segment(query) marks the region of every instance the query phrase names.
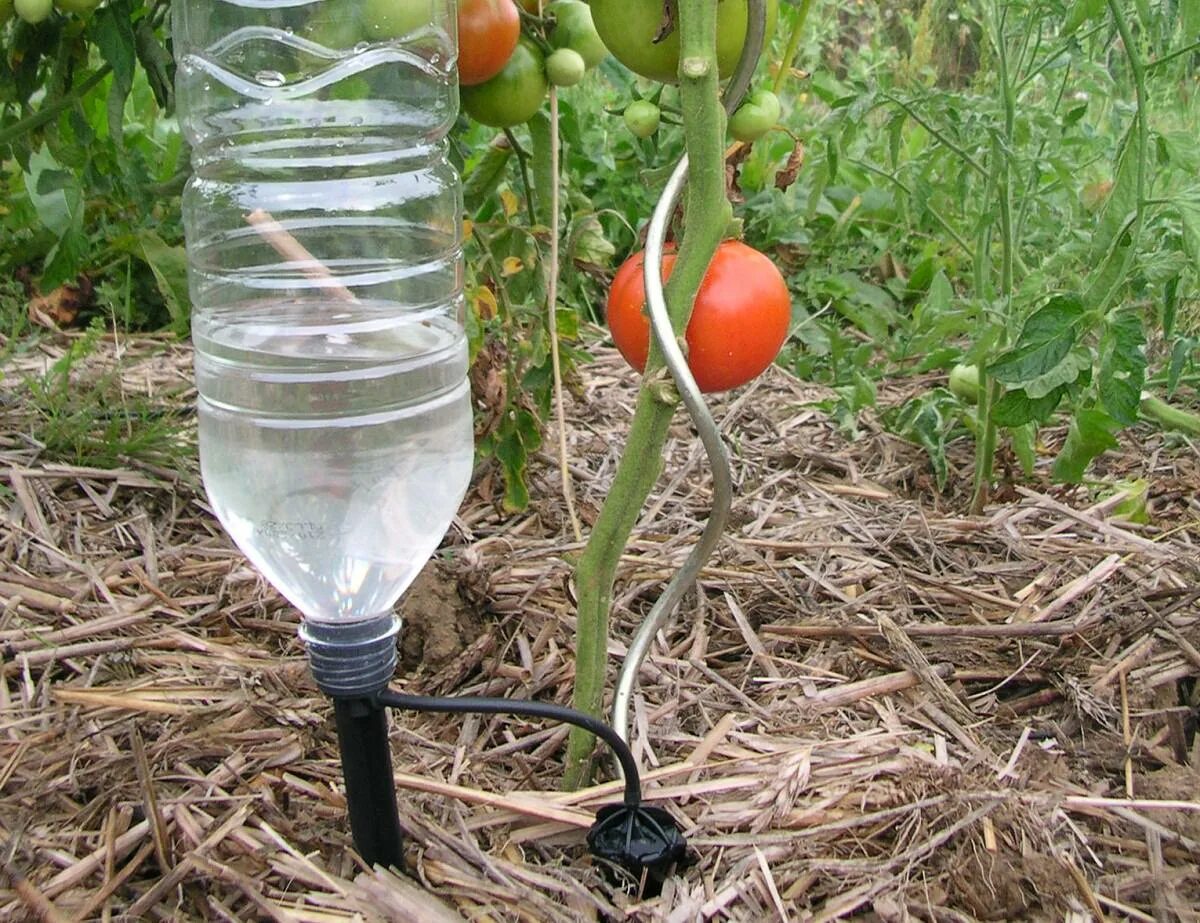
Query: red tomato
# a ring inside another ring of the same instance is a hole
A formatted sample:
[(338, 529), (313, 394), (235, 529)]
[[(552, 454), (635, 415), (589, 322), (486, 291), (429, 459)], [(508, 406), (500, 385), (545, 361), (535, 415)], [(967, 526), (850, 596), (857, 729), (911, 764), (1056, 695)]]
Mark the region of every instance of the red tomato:
[[(791, 298), (782, 275), (767, 256), (736, 240), (721, 243), (701, 285), (685, 336), (689, 366), (702, 392), (716, 392), (738, 387), (762, 373), (776, 357), (787, 336), (791, 318)], [(627, 362), (640, 372), (645, 368), (649, 349), (650, 321), (644, 310), (644, 252), (636, 253), (620, 267), (611, 285), (607, 306), (607, 319), (615, 344)], [(670, 277), (676, 257), (666, 253), (663, 260), (664, 281)]]
[(484, 83), (503, 69), (516, 47), (520, 34), (520, 15), (514, 0), (458, 0), (459, 80), (462, 85), (471, 86)]

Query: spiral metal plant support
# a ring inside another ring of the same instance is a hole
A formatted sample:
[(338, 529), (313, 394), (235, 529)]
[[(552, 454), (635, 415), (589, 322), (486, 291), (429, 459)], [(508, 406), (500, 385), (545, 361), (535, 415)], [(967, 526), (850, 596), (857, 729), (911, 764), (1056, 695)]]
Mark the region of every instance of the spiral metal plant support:
[[(613, 700), (612, 725), (623, 740), (629, 741), (629, 713), (639, 670), (657, 633), (668, 620), (710, 556), (725, 529), (732, 500), (732, 480), (728, 455), (718, 428), (689, 369), (668, 315), (662, 278), (662, 262), (667, 231), (686, 184), (689, 165), (685, 154), (672, 174), (652, 214), (645, 250), (645, 293), (653, 334), (706, 452), (713, 475), (713, 507), (701, 537), (635, 633), (620, 672)], [(738, 65), (724, 93), (723, 104), (727, 114), (732, 114), (744, 98), (764, 47), (766, 24), (766, 0), (748, 0), (747, 38)]]

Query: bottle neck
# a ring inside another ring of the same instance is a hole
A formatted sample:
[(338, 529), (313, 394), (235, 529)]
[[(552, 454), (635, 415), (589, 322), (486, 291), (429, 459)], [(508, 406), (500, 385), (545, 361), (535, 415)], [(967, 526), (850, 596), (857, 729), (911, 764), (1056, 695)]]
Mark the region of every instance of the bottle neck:
[(318, 687), (328, 695), (338, 697), (369, 696), (384, 688), (394, 674), (397, 663), (396, 639), (402, 622), (394, 613), (389, 612), (369, 619), (349, 623), (303, 620), (299, 634), (307, 649), (311, 670)]

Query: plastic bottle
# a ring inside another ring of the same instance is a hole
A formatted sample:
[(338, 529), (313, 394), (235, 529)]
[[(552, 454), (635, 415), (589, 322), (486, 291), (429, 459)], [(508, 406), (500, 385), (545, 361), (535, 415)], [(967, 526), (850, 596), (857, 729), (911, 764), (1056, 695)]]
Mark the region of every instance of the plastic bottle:
[(183, 199), (190, 283), (202, 477), (213, 509), (232, 538), (272, 584), (300, 610), (314, 676), (326, 693), (354, 696), (385, 685), (395, 668), (397, 620), (392, 607), (440, 542), (467, 488), (473, 457), (472, 427), (463, 326), (459, 178), (447, 159), (446, 135), (457, 113), (455, 14), (450, 0), (177, 0), (174, 13), (178, 108), (195, 169)]

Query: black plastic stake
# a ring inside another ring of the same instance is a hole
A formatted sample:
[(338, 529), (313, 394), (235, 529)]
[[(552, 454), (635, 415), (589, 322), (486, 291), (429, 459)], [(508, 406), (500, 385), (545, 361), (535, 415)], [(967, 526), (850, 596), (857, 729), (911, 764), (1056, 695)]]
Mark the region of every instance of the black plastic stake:
[(356, 848), (367, 864), (403, 868), (403, 838), (400, 828), (388, 736), (386, 710), (372, 699), (335, 697), (333, 701), (342, 762), (351, 831)]

